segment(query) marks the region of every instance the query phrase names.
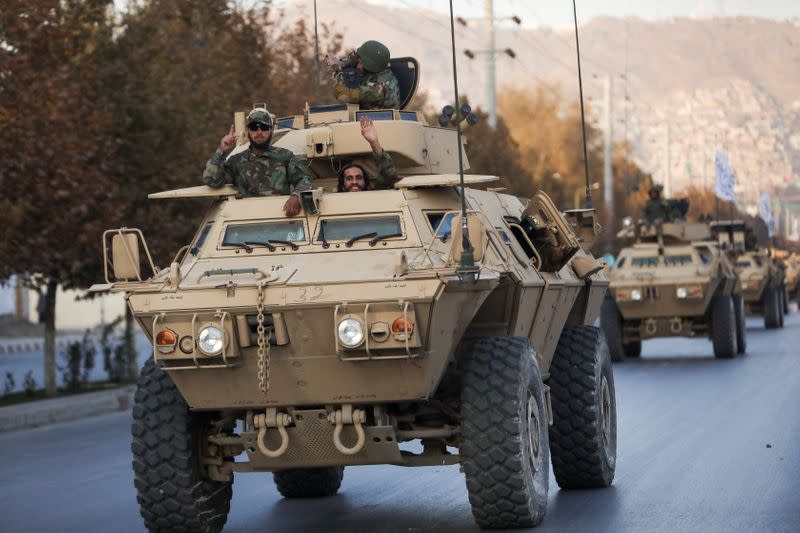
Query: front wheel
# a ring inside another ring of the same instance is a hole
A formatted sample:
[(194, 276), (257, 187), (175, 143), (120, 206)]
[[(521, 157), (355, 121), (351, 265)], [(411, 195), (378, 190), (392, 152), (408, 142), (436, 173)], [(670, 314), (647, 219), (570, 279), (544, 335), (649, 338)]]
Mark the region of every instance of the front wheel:
[(462, 438), (460, 453), (473, 515), (478, 525), (486, 529), (532, 527), (541, 523), (545, 516), (548, 494), (549, 468), (548, 419), (543, 385), (536, 352), (528, 339), (516, 337), (490, 337), (475, 340), (463, 349), (460, 363)]
[(729, 359), (734, 357), (737, 352), (737, 338), (736, 315), (734, 307), (734, 301), (732, 297), (727, 295), (718, 295), (713, 297), (712, 303), (711, 322), (711, 331), (714, 355), (717, 359)]
[(747, 345), (746, 322), (744, 300), (741, 294), (734, 294), (732, 297), (734, 306), (736, 326), (737, 353), (741, 354), (745, 353)]
[(641, 339), (636, 341), (632, 341), (624, 344), (624, 352), (626, 358), (641, 358), (642, 343)]
[(562, 489), (608, 487), (612, 482), (615, 474), (616, 460), (617, 424), (615, 389), (611, 363), (605, 339), (596, 328), (589, 326), (577, 326), (564, 329), (559, 340), (551, 367), (549, 380), (554, 420), (550, 435), (550, 441), (553, 467), (556, 480)]
[(763, 302), (763, 307), (764, 325), (766, 329), (775, 329), (781, 327), (780, 316), (782, 313), (779, 294), (777, 288), (773, 287), (768, 287), (764, 289)]
[(170, 377), (149, 358), (146, 362), (139, 377), (133, 408), (132, 442), (134, 479), (141, 514), (149, 531), (191, 531), (214, 533), (221, 531), (227, 519), (232, 495), (232, 482), (213, 481), (203, 475), (202, 452), (210, 421), (208, 414), (191, 412)]

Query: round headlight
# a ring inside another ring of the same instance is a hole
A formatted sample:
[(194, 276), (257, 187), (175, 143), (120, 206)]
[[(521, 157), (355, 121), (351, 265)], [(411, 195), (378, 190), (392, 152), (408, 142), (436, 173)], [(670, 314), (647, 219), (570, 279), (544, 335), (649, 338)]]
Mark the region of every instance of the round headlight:
[(687, 297), (688, 293), (686, 288), (682, 287), (678, 287), (676, 290), (676, 295), (678, 299), (684, 299)]
[(341, 344), (348, 348), (353, 348), (359, 346), (364, 340), (364, 330), (360, 321), (351, 317), (342, 320), (339, 324), (337, 330), (339, 340)]
[(222, 352), (224, 345), (224, 332), (216, 326), (207, 326), (200, 331), (198, 342), (198, 346), (201, 351), (207, 355), (216, 355)]
[(642, 298), (642, 294), (640, 289), (632, 289), (630, 295), (631, 299), (635, 301), (640, 301)]

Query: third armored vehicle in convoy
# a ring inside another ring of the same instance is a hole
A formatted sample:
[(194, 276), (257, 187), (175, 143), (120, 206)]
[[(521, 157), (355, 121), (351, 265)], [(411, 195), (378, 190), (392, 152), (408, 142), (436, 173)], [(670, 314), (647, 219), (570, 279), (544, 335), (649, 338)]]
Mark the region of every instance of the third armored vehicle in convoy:
[[(133, 410), (133, 464), (140, 511), (149, 530), (220, 531), (227, 518), (235, 474), (272, 471), (279, 492), (288, 499), (336, 494), (346, 466), (388, 464), (408, 467), (459, 464), (464, 471), (474, 518), (484, 528), (528, 527), (540, 523), (546, 511), (551, 458), (556, 481), (563, 488), (610, 486), (616, 464), (616, 410), (613, 376), (605, 340), (594, 324), (608, 283), (599, 262), (586, 252), (597, 231), (593, 210), (560, 213), (543, 192), (526, 203), (494, 189), (459, 188), (458, 146), (454, 129), (429, 125), (421, 113), (396, 109), (362, 111), (352, 103), (306, 107), (304, 114), (278, 119), (274, 143), (306, 158), (317, 188), (302, 193), (303, 213), (288, 219), (282, 211), (285, 196), (237, 197), (235, 188), (194, 187), (150, 195), (154, 198), (203, 198), (212, 203), (192, 239), (163, 270), (152, 263), (142, 233), (133, 229), (108, 230), (104, 238), (108, 279), (93, 290), (123, 292), (139, 325), (152, 341), (153, 356), (142, 369)], [(369, 164), (370, 148), (358, 131), (362, 115), (374, 120), (384, 149), (392, 155), (402, 178), (393, 189), (335, 193), (337, 170), (352, 160)], [(407, 104), (416, 85), (413, 60), (394, 62)], [(466, 184), (487, 186), (495, 176), (465, 176)], [(419, 441), (419, 448), (400, 446), (406, 441)]]
[(769, 250), (757, 246), (754, 239), (748, 239), (746, 226), (743, 220), (711, 222), (712, 234), (723, 249), (728, 250), (735, 259), (735, 267), (741, 281), (742, 291), (747, 312), (751, 314), (763, 314), (765, 329), (783, 328), (785, 306), (784, 269), (771, 256)]
[(746, 330), (744, 322), (744, 308), (737, 275), (731, 262), (712, 239), (708, 224), (675, 222), (649, 224), (644, 222), (627, 225), (617, 236), (627, 245), (619, 254), (609, 276), (610, 289), (603, 303), (601, 322), (613, 360), (622, 361), (626, 357), (640, 357), (642, 340), (660, 337), (683, 336), (706, 336), (711, 337), (715, 358), (730, 358), (746, 350)]

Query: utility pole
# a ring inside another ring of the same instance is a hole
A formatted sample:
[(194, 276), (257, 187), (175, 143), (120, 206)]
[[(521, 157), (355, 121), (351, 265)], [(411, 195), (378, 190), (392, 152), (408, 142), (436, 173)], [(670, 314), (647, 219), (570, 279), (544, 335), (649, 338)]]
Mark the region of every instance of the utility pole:
[(666, 123), (666, 147), (665, 145), (666, 153), (665, 182), (664, 185), (664, 198), (672, 198), (671, 175), (671, 151), (670, 147), (671, 143), (671, 125), (668, 119)]
[(604, 78), (604, 120), (605, 124), (604, 131), (604, 201), (608, 211), (609, 217), (613, 217), (614, 209), (612, 154), (613, 142), (613, 120), (612, 97), (612, 78), (610, 74), (606, 74)]
[(486, 49), (493, 52), (485, 54), (486, 80), (486, 96), (487, 100), (489, 125), (494, 129), (497, 125), (496, 98), (496, 82), (495, 59), (495, 32), (494, 17), (493, 0), (485, 0), (485, 6), (486, 44)]

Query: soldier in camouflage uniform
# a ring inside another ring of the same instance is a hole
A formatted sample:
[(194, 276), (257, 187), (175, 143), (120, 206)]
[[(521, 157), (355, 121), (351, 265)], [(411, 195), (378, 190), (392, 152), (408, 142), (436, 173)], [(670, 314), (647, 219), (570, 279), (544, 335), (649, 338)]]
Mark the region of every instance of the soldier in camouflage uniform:
[(370, 188), (376, 189), (389, 188), (398, 180), (397, 171), (390, 155), (381, 148), (377, 132), (372, 120), (362, 115), (360, 122), (361, 134), (370, 145), (373, 152), (373, 161), (376, 165), (378, 173), (375, 180), (371, 181), (369, 175), (364, 167), (357, 163), (352, 163), (344, 167), (339, 174), (338, 192), (356, 192), (366, 190)]
[(308, 170), (298, 157), (289, 150), (277, 147), (270, 146), (272, 131), (272, 118), (265, 108), (254, 108), (247, 117), (248, 136), (250, 141), (250, 148), (226, 158), (236, 145), (233, 126), (228, 135), (223, 137), (217, 150), (208, 161), (203, 177), (205, 184), (216, 189), (228, 183), (237, 188), (241, 196), (261, 196), (266, 194), (291, 195), (283, 207), (287, 216), (294, 216), (300, 212), (299, 192), (311, 189), (311, 180)]
[(648, 223), (652, 224), (659, 220), (662, 222), (670, 222), (679, 219), (682, 215), (678, 206), (678, 201), (661, 199), (661, 193), (663, 190), (663, 186), (659, 184), (652, 186), (649, 190), (649, 199), (646, 204), (645, 209), (645, 217)]
[[(398, 80), (389, 67), (390, 54), (388, 48), (378, 41), (366, 41), (363, 45), (342, 60), (329, 55), (326, 60), (331, 71), (335, 94), (338, 101), (348, 103), (358, 103), (361, 109), (376, 109), (399, 108), (400, 102), (400, 94)], [(363, 74), (363, 78), (358, 86), (351, 88), (346, 85), (342, 68), (353, 67)]]

